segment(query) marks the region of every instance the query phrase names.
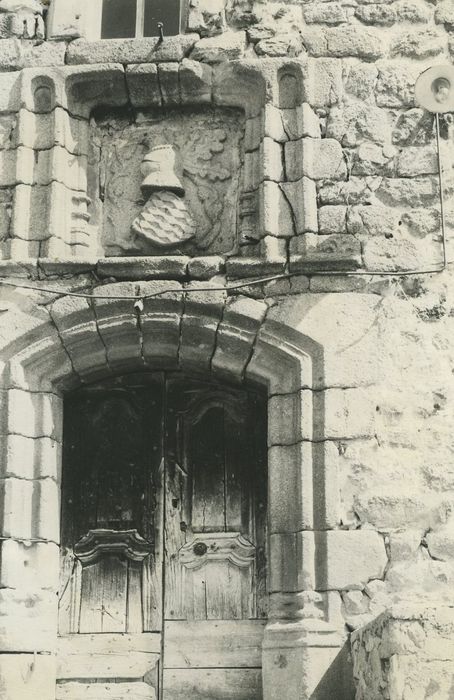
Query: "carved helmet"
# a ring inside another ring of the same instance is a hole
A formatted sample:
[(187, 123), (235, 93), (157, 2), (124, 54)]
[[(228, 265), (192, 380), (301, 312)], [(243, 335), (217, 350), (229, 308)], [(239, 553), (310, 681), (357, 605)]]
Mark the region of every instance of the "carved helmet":
[(176, 151), (172, 145), (168, 144), (154, 147), (144, 156), (141, 167), (142, 173), (145, 177), (142, 183), (141, 188), (144, 195), (149, 196), (153, 191), (162, 190), (172, 191), (182, 196), (186, 193), (182, 184), (175, 171)]

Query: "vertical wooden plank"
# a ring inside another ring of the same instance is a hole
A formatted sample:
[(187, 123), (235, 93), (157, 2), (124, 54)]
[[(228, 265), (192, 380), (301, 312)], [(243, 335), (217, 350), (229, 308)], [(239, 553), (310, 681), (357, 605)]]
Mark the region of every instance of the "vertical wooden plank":
[(100, 574), (102, 577), (102, 632), (126, 632), (128, 580), (128, 562), (115, 556), (108, 556), (99, 561)]
[(129, 634), (140, 633), (143, 631), (142, 585), (142, 563), (128, 561), (127, 574), (128, 579), (127, 586), (127, 607), (126, 630)]
[(165, 567), (164, 577), (165, 581), (165, 595), (164, 618), (169, 619), (185, 619), (182, 567), (178, 558), (178, 552), (191, 534), (190, 496), (188, 468), (185, 450), (186, 440), (184, 418), (184, 413), (186, 397), (183, 390), (183, 385), (177, 380), (170, 379), (167, 383), (165, 439), (166, 443), (165, 450), (164, 507)]
[(79, 632), (79, 622), (81, 598), (81, 580), (82, 566), (75, 556), (71, 549), (62, 548), (60, 559), (60, 580), (59, 603), (59, 634), (64, 635)]
[(241, 619), (242, 608), (241, 593), (242, 595), (241, 582), (241, 575), (238, 567), (232, 565), (227, 561), (209, 562), (205, 567), (206, 573), (207, 605), (207, 619), (215, 620), (230, 619)]
[(206, 411), (199, 415), (195, 424), (191, 424), (188, 418), (186, 423), (187, 445), (189, 464), (192, 477), (192, 528), (194, 532), (217, 532), (225, 530), (225, 466), (224, 421), (224, 410), (222, 406), (207, 407)]
[(79, 629), (80, 633), (96, 632), (101, 633), (103, 630), (103, 618), (102, 614), (103, 596), (103, 582), (102, 577), (103, 573), (97, 563), (84, 567), (82, 574), (81, 601)]
[[(246, 443), (252, 437), (248, 430), (247, 422), (249, 418), (245, 410), (240, 410), (240, 405), (236, 404), (235, 409), (228, 407), (225, 412), (225, 457), (226, 479), (226, 530), (249, 535), (250, 499), (250, 484), (251, 480), (250, 467), (248, 463), (248, 452)], [(231, 414), (234, 409), (237, 415)]]

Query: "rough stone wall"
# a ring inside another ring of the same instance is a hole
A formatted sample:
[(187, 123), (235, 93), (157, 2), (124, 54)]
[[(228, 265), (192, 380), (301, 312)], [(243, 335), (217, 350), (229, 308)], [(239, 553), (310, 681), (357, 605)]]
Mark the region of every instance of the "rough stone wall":
[(428, 698), (451, 698), (454, 690), (453, 681), (454, 674), (452, 641), (453, 629), (453, 608), (446, 606), (427, 608), (423, 606), (411, 606), (399, 604), (394, 606), (366, 626), (352, 635), (355, 664), (354, 672), (358, 683), (357, 700), (373, 700), (377, 698), (392, 698), (403, 700), (413, 698), (424, 700)]
[[(216, 66), (232, 60), (259, 61), (271, 57), (314, 68), (316, 77), (302, 92), (316, 119), (312, 138), (317, 152), (309, 176), (317, 188), (318, 240), (335, 236), (352, 238), (358, 247), (360, 274), (328, 274), (333, 262), (328, 250), (322, 272), (292, 266), (291, 250), (286, 251), (285, 269), (296, 274), (291, 278), (243, 288), (240, 294), (262, 301), (259, 320), (286, 324), (313, 341), (317, 370), (310, 402), (295, 385), (275, 398), (282, 424), (272, 424), (269, 452), (280, 460), (309, 443), (331, 484), (327, 521), (318, 528), (316, 559), (329, 559), (329, 567), (309, 581), (325, 603), (326, 616), (345, 634), (368, 623), (400, 599), (437, 602), (451, 599), (454, 580), (454, 441), (452, 427), (454, 396), (454, 298), (451, 269), (424, 274), (442, 264), (441, 229), (434, 119), (414, 103), (414, 83), (419, 73), (432, 64), (452, 62), (454, 55), (454, 11), (451, 1), (403, 0), (376, 2), (357, 0), (292, 2), (200, 1), (191, 4), (187, 28), (190, 34), (175, 47), (173, 38), (165, 62), (188, 59)], [(27, 457), (32, 439), (24, 417), (24, 431), (3, 441), (1, 487), (4, 498), (2, 514), (2, 559), (18, 563), (10, 572), (2, 565), (0, 616), (4, 615), (3, 633), (21, 648), (11, 621), (47, 604), (52, 597), (43, 575), (41, 597), (29, 598), (30, 581), (21, 574), (29, 564), (49, 574), (48, 557), (55, 561), (59, 526), (39, 521), (42, 514), (57, 497), (57, 476), (52, 466), (61, 440), (44, 406), (41, 439), (46, 471)], [(53, 38), (44, 39), (43, 9), (37, 2), (0, 0), (0, 164), (0, 232), (7, 240), (13, 190), (5, 174), (19, 105), (12, 87), (21, 68), (103, 63), (148, 63), (152, 41), (85, 42), (75, 3), (68, 2), (60, 15), (55, 14)], [(65, 344), (64, 318), (55, 320), (50, 303), (58, 296), (3, 287), (0, 296), (0, 352), (4, 360), (26, 332), (38, 336), (47, 328)], [(42, 288), (91, 291), (115, 279), (115, 270), (105, 261), (24, 260), (0, 263), (0, 273), (8, 282), (31, 280)], [(164, 272), (141, 260), (139, 273), (131, 262), (120, 279), (177, 278), (184, 284), (203, 277), (221, 285), (232, 281), (222, 258), (192, 266), (185, 260), (170, 260)], [(448, 260), (454, 258), (453, 164), (454, 142), (450, 118), (441, 118), (446, 203)], [(8, 411), (22, 413), (30, 404), (30, 422), (35, 420), (36, 403), (53, 395), (26, 393), (20, 379), (4, 371), (1, 397), (6, 400), (9, 388), (16, 389)], [(284, 123), (276, 150), (289, 182), (298, 180), (303, 154)], [(40, 502), (30, 523), (7, 504), (13, 489), (23, 489), (23, 502)], [(296, 402), (314, 413), (316, 433), (304, 434), (288, 407)], [(16, 479), (16, 463), (30, 463), (30, 477)], [(0, 434), (9, 434), (9, 414), (4, 409)], [(40, 542), (25, 550), (21, 543), (35, 536)], [(70, 363), (69, 344), (61, 362)], [(296, 196), (293, 212), (302, 204)]]

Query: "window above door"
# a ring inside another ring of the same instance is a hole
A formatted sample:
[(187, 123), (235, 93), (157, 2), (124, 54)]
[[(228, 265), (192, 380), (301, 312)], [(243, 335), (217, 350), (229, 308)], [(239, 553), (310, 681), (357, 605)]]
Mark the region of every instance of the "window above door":
[(169, 36), (179, 34), (181, 29), (181, 0), (102, 0), (101, 30), (100, 35), (102, 39), (125, 38), (137, 38), (159, 36), (159, 26), (163, 25), (163, 32)]
[(163, 25), (164, 36), (174, 36), (185, 30), (185, 10), (187, 0), (53, 0), (49, 13), (48, 34), (50, 38), (67, 37), (82, 37), (90, 41), (102, 39), (118, 39), (156, 37), (160, 36), (159, 23)]

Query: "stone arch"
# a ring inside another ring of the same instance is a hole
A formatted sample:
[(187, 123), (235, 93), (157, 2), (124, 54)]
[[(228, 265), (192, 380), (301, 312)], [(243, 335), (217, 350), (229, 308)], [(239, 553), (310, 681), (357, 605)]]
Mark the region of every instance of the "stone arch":
[[(11, 578), (12, 589), (19, 573), (16, 561), (33, 557), (33, 570), (41, 570), (43, 577), (29, 583), (38, 602), (33, 636), (21, 640), (11, 630), (17, 624), (16, 609), (6, 610), (0, 638), (6, 650), (56, 652), (59, 531), (59, 488), (63, 394), (72, 388), (107, 377), (139, 370), (170, 369), (223, 378), (230, 382), (262, 385), (268, 393), (269, 565), (270, 618), (264, 645), (264, 699), (275, 697), (276, 653), (285, 648), (289, 654), (288, 678), (301, 678), (301, 654), (317, 646), (317, 664), (320, 665), (320, 646), (331, 658), (341, 643), (328, 622), (324, 598), (315, 591), (324, 565), (316, 551), (316, 531), (329, 528), (327, 506), (337, 489), (324, 474), (323, 455), (313, 437), (321, 434), (321, 415), (314, 410), (313, 376), (320, 375), (323, 353), (316, 343), (285, 325), (267, 320), (268, 304), (243, 296), (227, 296), (224, 290), (201, 283), (193, 283), (194, 293), (171, 281), (113, 283), (97, 288), (93, 299), (64, 296), (49, 305), (50, 324), (17, 340), (2, 356), (8, 367), (7, 387), (3, 392), (5, 408), (3, 465), (1, 537), (7, 538), (2, 550), (2, 577)], [(122, 296), (149, 296), (140, 315), (131, 299), (118, 299)], [(31, 543), (26, 552), (22, 551), (24, 543)]]

